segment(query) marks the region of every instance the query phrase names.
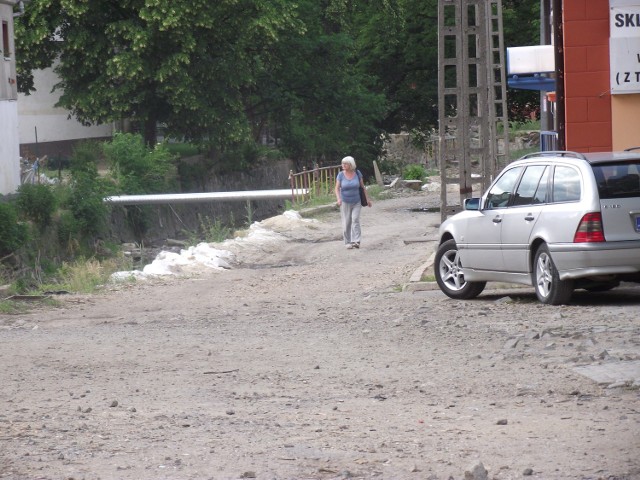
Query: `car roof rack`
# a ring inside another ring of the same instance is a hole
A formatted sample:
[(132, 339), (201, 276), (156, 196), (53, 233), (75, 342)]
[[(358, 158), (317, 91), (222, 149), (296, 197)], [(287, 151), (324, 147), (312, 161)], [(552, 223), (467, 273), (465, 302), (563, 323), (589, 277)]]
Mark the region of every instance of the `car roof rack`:
[(635, 146), (637, 147), (631, 147), (624, 150), (626, 152), (632, 152), (630, 151), (640, 150), (640, 146)]
[(543, 151), (530, 153), (523, 156), (522, 159), (525, 159), (537, 157), (558, 156), (565, 157), (569, 156), (577, 158), (584, 160), (588, 160), (582, 153), (571, 151), (567, 151), (561, 150), (563, 151)]

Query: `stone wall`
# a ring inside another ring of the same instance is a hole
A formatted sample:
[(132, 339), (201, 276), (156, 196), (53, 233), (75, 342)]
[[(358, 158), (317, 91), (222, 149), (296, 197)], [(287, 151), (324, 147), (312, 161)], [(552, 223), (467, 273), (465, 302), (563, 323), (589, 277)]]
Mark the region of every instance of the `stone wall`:
[[(248, 201), (214, 201), (199, 203), (138, 206), (114, 206), (111, 221), (110, 239), (117, 242), (142, 242), (146, 245), (161, 245), (168, 239), (184, 239), (189, 235), (185, 232), (195, 232), (199, 230), (200, 218), (208, 218), (210, 223), (218, 221), (224, 224), (233, 224), (238, 227), (248, 224), (250, 209), (251, 221), (258, 221), (282, 213), (285, 208), (285, 199), (277, 200), (251, 200), (249, 209)], [(244, 172), (226, 174), (222, 176), (213, 176), (205, 180), (205, 191), (210, 192), (256, 190), (267, 190), (289, 188), (289, 171), (294, 167), (291, 161), (279, 161)], [(148, 222), (148, 230), (142, 235), (133, 231), (126, 218), (126, 208), (130, 211), (142, 210)]]

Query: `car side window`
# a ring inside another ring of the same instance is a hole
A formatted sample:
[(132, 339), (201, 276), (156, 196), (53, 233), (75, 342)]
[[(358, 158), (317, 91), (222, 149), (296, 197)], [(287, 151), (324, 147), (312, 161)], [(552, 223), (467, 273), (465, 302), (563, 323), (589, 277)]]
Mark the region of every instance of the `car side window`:
[(544, 203), (546, 194), (546, 176), (547, 167), (543, 165), (536, 165), (527, 167), (517, 188), (512, 206), (520, 206)]
[(547, 194), (548, 190), (548, 180), (550, 169), (549, 167), (546, 167), (541, 177), (536, 191), (534, 197), (533, 204), (542, 204), (548, 202)]
[(579, 172), (574, 168), (566, 166), (556, 166), (554, 170), (553, 179), (553, 202), (561, 202), (578, 201), (581, 196), (581, 188)]
[(506, 207), (514, 192), (516, 183), (524, 167), (516, 167), (510, 169), (503, 173), (503, 174), (490, 189), (487, 195), (486, 208), (489, 209), (501, 208)]

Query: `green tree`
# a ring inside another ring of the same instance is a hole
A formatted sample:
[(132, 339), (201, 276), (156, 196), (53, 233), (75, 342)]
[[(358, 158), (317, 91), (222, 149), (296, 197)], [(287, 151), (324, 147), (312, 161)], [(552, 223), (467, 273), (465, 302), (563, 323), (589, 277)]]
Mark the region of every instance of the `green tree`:
[(416, 129), (425, 131), (435, 126), (437, 122), (438, 69), (437, 56), (438, 35), (437, 0), (385, 0), (366, 2), (356, 13), (354, 28), (358, 46), (358, 64), (360, 68), (377, 79), (376, 90), (385, 96), (390, 106), (382, 124), (384, 130), (391, 133)]
[(294, 4), (285, 0), (124, 0), (114, 2), (88, 2), (84, 0), (33, 0), (22, 17), (16, 20), (16, 43), (21, 92), (33, 88), (31, 69), (48, 66), (58, 59), (55, 69), (61, 80), (55, 87), (62, 93), (59, 105), (68, 109), (82, 122), (101, 123), (128, 118), (140, 123), (148, 144), (155, 143), (157, 122), (165, 123), (169, 132), (191, 139), (207, 138), (210, 142), (224, 144), (245, 136), (250, 129), (244, 111), (243, 90), (255, 82), (255, 74), (261, 64), (267, 63), (269, 48), (278, 41), (279, 32), (300, 29), (294, 18)]
[[(332, 162), (347, 152), (366, 162), (377, 156), (383, 134), (413, 130), (425, 132), (437, 125), (437, 0), (159, 0), (123, 0), (116, 2), (90, 2), (86, 0), (31, 0), (25, 15), (16, 19), (20, 90), (26, 92), (33, 88), (31, 70), (53, 64), (61, 80), (56, 87), (63, 93), (59, 103), (82, 121), (92, 124), (130, 118), (140, 125), (148, 146), (155, 141), (158, 121), (164, 124), (169, 135), (206, 144), (213, 160), (240, 158), (243, 165), (250, 165), (247, 145), (269, 134), (281, 150), (301, 163)], [(505, 41), (508, 46), (537, 43), (539, 0), (504, 0)]]
[(111, 142), (103, 144), (103, 150), (106, 158), (109, 163), (112, 176), (118, 184), (119, 190), (126, 194), (161, 193), (172, 189), (171, 180), (174, 175), (172, 162), (175, 157), (161, 144), (148, 149), (141, 136), (132, 134), (116, 133)]
[(298, 15), (305, 28), (303, 32), (291, 31), (286, 33), (273, 51), (271, 64), (266, 66), (249, 98), (251, 117), (276, 126), (275, 134), (282, 148), (290, 157), (303, 162), (335, 163), (343, 156), (350, 153), (360, 160), (371, 161), (377, 156), (379, 146), (376, 142), (380, 136), (379, 126), (387, 111), (386, 97), (373, 90), (374, 78), (357, 65), (358, 49), (351, 34), (353, 15), (348, 2), (305, 0), (298, 2)]

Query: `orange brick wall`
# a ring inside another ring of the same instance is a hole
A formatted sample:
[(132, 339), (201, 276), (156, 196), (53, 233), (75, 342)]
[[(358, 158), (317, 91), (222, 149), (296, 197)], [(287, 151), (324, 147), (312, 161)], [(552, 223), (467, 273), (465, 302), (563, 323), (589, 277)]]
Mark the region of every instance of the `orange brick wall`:
[(563, 0), (565, 75), (565, 121), (566, 149), (576, 151), (587, 152), (612, 150), (612, 123), (609, 66), (609, 0)]

